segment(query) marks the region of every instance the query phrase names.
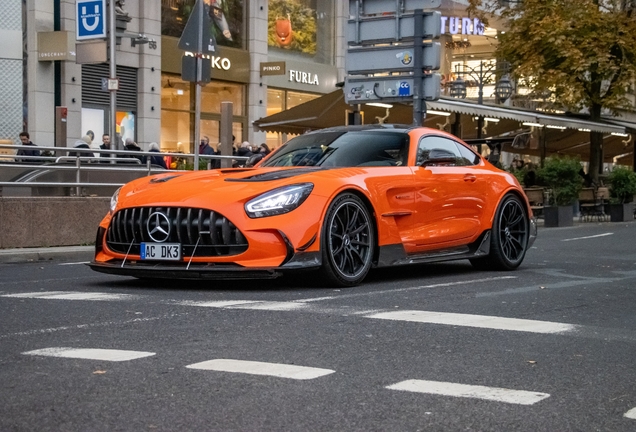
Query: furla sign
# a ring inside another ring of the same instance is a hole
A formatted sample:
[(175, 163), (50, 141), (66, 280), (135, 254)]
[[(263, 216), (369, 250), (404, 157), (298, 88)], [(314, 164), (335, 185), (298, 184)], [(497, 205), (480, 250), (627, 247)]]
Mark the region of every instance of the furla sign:
[(266, 85), (273, 87), (317, 93), (329, 93), (333, 90), (337, 81), (337, 68), (333, 66), (315, 63), (309, 63), (290, 61), (274, 61), (266, 63), (261, 63), (261, 76), (266, 77)]

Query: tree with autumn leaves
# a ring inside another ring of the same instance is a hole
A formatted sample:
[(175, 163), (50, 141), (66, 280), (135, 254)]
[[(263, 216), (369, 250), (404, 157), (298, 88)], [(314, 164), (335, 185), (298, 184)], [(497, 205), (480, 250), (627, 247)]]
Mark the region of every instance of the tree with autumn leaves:
[[(488, 24), (488, 19), (503, 19), (506, 31), (499, 36), (499, 44), (494, 55), (509, 62), (515, 77), (535, 95), (548, 96), (554, 105), (576, 112), (587, 111), (591, 121), (599, 121), (604, 110), (608, 110), (615, 116), (620, 109), (634, 110), (634, 102), (626, 96), (633, 95), (636, 76), (636, 0), (469, 0), (468, 12)], [(590, 132), (590, 144), (589, 174), (596, 180), (602, 163), (603, 134), (599, 132)]]

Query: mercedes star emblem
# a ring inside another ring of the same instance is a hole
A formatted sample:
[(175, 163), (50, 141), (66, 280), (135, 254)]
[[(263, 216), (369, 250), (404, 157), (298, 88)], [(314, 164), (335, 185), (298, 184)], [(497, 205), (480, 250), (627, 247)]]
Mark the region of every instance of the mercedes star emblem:
[(159, 243), (164, 242), (169, 239), (170, 231), (170, 222), (167, 216), (160, 212), (153, 212), (149, 217), (147, 221), (147, 230), (149, 235), (152, 240)]

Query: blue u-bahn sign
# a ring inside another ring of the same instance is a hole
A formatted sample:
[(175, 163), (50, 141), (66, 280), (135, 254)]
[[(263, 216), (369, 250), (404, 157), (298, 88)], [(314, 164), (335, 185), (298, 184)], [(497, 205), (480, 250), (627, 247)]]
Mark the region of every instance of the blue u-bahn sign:
[(106, 38), (106, 0), (76, 0), (76, 40), (83, 40), (101, 38)]

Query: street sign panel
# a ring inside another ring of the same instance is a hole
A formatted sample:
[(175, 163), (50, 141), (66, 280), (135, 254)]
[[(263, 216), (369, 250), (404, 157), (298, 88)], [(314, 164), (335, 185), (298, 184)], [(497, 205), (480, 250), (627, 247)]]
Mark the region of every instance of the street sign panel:
[[(183, 31), (178, 43), (178, 48), (185, 51), (202, 54), (214, 54), (216, 51), (216, 41), (210, 30), (211, 23), (209, 15), (203, 12), (204, 8), (200, 4), (201, 0), (197, 0), (193, 8), (190, 16)], [(201, 49), (199, 52), (199, 43), (200, 42)]]
[[(346, 104), (362, 104), (372, 102), (411, 102), (413, 98), (415, 86), (415, 79), (411, 76), (396, 77), (394, 76), (387, 76), (383, 77), (374, 77), (356, 78), (346, 77), (343, 89)], [(439, 99), (441, 86), (441, 75), (436, 73), (434, 74), (425, 74), (422, 80), (423, 99), (428, 100), (435, 100)]]
[[(386, 43), (398, 41), (412, 41), (415, 33), (415, 23), (414, 14), (405, 14), (398, 17), (393, 15), (387, 15), (367, 17), (362, 17), (359, 19), (349, 19), (347, 26), (347, 40), (350, 45)], [(441, 12), (437, 11), (431, 12), (424, 12), (423, 39), (435, 39), (440, 37), (441, 33)]]
[[(190, 82), (197, 82), (197, 58), (190, 56), (182, 56), (182, 80)], [(201, 61), (201, 79), (200, 83), (209, 83), (211, 80), (211, 63), (210, 59), (202, 58)]]
[[(396, 4), (395, 0), (364, 0), (361, 5), (362, 5), (360, 13), (363, 13), (367, 15), (376, 14), (380, 14), (396, 10)], [(403, 0), (403, 11), (412, 11), (416, 9), (433, 9), (441, 7), (441, 0)], [(349, 12), (350, 16), (355, 16), (359, 2), (355, 0), (349, 2)]]
[(76, 5), (76, 40), (86, 40), (106, 37), (106, 0), (77, 0)]
[[(385, 72), (405, 72), (412, 71), (414, 67), (415, 47), (407, 44), (396, 46), (384, 46), (380, 47), (351, 49), (347, 52), (346, 61), (346, 67), (347, 73), (352, 75)], [(419, 48), (423, 53), (423, 61), (422, 68), (429, 70), (438, 70), (441, 65), (441, 46), (439, 42), (434, 42), (425, 44)]]

